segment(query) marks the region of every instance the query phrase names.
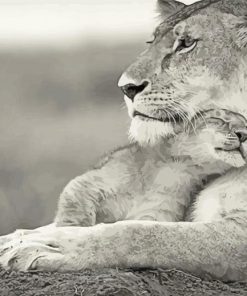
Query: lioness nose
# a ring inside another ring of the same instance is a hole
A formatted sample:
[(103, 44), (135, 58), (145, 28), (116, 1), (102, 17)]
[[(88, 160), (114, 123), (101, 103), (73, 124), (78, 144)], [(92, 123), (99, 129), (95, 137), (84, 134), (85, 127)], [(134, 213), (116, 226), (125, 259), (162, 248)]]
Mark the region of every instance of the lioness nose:
[(147, 80), (146, 82), (145, 80), (142, 84), (138, 85), (136, 85), (132, 83), (130, 83), (120, 87), (124, 94), (128, 97), (129, 97), (133, 102), (136, 95), (144, 90), (148, 84)]

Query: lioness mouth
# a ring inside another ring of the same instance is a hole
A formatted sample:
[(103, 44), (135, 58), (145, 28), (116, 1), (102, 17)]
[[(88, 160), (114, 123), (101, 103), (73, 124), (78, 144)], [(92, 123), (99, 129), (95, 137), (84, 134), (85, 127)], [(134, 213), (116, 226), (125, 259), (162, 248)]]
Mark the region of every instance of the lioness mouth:
[(164, 118), (160, 118), (154, 117), (148, 115), (135, 110), (133, 114), (133, 117), (139, 116), (138, 117), (150, 119), (162, 122), (171, 122), (171, 123), (175, 121), (177, 124), (177, 122), (181, 122), (182, 119), (181, 118), (178, 114), (174, 114), (172, 117), (168, 118), (169, 117)]

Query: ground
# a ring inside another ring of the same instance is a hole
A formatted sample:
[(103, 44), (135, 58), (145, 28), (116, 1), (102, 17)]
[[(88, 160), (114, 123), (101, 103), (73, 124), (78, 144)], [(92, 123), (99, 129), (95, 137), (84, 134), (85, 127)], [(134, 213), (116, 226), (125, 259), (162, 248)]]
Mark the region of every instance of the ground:
[(202, 296), (213, 295), (217, 296), (240, 295), (247, 295), (247, 283), (224, 283), (217, 281), (204, 280), (180, 271), (172, 270), (167, 271), (163, 270), (122, 270), (108, 269), (100, 272), (90, 271), (84, 271), (80, 273), (24, 273), (4, 271), (0, 270), (0, 296), (51, 296), (55, 295), (78, 296), (149, 296)]

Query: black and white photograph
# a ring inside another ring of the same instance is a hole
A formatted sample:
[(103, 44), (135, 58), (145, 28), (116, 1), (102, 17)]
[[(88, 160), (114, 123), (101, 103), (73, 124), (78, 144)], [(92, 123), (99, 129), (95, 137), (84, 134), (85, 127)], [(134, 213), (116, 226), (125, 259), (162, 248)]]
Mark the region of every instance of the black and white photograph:
[(247, 295), (247, 6), (247, 0), (0, 0), (0, 250), (0, 296), (210, 296)]

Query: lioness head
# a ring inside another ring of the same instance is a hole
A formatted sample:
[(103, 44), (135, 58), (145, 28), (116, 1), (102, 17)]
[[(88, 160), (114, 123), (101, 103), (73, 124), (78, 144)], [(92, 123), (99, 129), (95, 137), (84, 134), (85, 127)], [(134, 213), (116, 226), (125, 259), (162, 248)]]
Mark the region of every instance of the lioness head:
[(192, 119), (196, 116), (201, 116), (202, 112), (214, 108), (225, 108), (247, 116), (247, 93), (245, 86), (247, 71), (247, 20), (244, 16), (247, 12), (247, 0), (203, 0), (188, 6), (174, 0), (158, 0), (158, 6), (162, 20), (161, 24), (154, 31), (153, 38), (149, 43), (148, 47), (123, 74), (119, 81), (119, 85), (124, 93), (129, 115), (132, 119), (130, 130), (130, 136), (141, 144), (153, 144), (173, 133), (175, 124), (190, 124)]

